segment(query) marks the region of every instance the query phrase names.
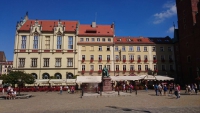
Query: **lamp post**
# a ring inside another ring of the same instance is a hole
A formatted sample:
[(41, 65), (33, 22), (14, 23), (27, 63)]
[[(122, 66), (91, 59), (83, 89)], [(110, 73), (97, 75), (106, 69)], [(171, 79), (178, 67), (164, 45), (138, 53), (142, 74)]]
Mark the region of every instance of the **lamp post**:
[(19, 92), (19, 96), (20, 94), (20, 89), (21, 81), (23, 80), (19, 79), (18, 78), (18, 82)]

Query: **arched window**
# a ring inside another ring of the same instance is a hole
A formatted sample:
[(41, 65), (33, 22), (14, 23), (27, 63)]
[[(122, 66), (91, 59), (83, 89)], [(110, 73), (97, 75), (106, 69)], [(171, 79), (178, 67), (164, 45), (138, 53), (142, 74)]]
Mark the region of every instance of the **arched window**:
[(50, 78), (48, 73), (44, 73), (42, 77), (44, 79), (49, 79)]
[(62, 79), (62, 75), (59, 73), (57, 73), (54, 75), (56, 79)]
[(32, 75), (36, 80), (37, 78), (37, 74), (36, 73), (32, 73)]
[(72, 79), (73, 78), (73, 74), (71, 73), (67, 73), (66, 78), (68, 79)]

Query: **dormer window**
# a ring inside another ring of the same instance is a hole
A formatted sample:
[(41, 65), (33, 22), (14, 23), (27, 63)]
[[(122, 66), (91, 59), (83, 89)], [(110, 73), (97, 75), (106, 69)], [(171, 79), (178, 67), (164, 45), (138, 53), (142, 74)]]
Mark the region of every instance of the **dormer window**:
[(136, 41), (140, 42), (143, 40), (139, 39)]
[(97, 41), (100, 42), (100, 38), (97, 38)]
[(87, 43), (89, 40), (89, 38), (86, 38)]
[(121, 41), (121, 39), (117, 39), (117, 41)]
[(129, 42), (133, 40), (131, 39), (127, 39), (128, 42), (129, 40)]

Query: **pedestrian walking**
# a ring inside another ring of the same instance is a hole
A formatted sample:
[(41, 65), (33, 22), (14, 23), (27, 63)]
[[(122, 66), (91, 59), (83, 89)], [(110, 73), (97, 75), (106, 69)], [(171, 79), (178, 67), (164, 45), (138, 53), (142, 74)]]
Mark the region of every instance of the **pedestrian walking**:
[(60, 88), (60, 94), (62, 94), (62, 90), (63, 90), (61, 85)]

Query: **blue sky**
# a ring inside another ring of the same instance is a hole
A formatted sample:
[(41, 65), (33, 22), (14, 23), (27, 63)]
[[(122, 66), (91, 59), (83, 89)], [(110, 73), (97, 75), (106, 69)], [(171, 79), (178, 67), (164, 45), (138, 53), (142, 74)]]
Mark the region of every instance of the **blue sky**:
[(14, 40), (15, 36), (16, 24), (25, 14), (28, 10), (29, 19), (56, 20), (78, 20), (82, 24), (91, 24), (91, 22), (95, 20), (95, 14), (97, 24), (111, 24), (113, 21), (115, 24), (115, 36), (138, 36), (159, 37), (163, 37), (168, 36), (173, 37), (173, 21), (177, 28), (177, 17), (176, 13), (175, 0), (1, 0), (0, 7), (0, 42), (0, 51), (4, 51), (8, 60), (13, 60)]

